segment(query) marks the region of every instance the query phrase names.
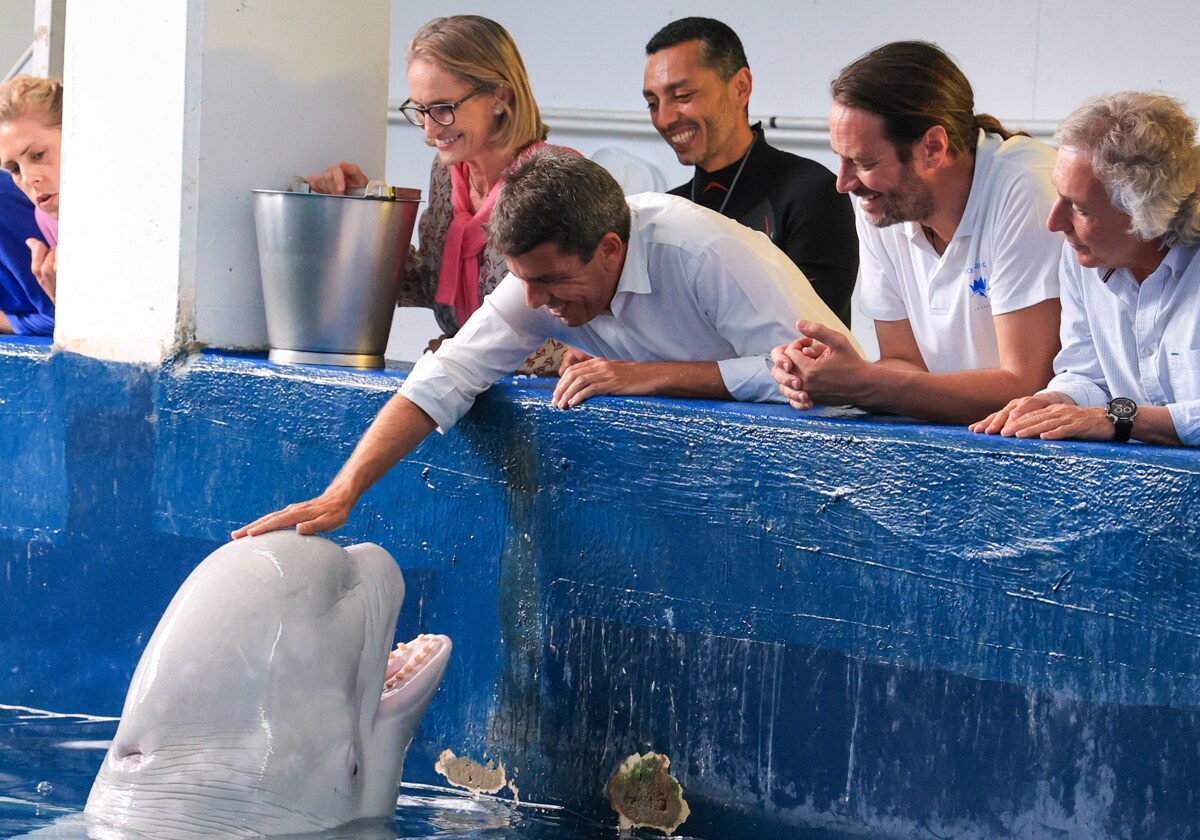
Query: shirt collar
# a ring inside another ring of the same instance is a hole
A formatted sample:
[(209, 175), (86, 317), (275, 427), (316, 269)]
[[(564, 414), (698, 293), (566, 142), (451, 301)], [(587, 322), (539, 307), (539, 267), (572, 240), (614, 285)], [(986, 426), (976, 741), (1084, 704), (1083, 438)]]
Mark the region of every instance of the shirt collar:
[(1167, 267), (1171, 277), (1178, 278), (1182, 277), (1196, 256), (1200, 243), (1189, 246), (1177, 244), (1170, 247), (1161, 264)]
[(751, 125), (752, 141), (746, 152), (740, 157), (721, 169), (710, 172), (703, 169), (698, 165), (694, 165), (694, 178), (697, 184), (706, 185), (714, 181), (729, 180), (734, 176), (739, 169), (746, 155), (758, 145), (759, 136), (763, 131), (761, 121)]
[(990, 135), (979, 128), (977, 135), (972, 183), (966, 207), (955, 231), (955, 239), (961, 234), (968, 235), (975, 229), (978, 216), (985, 210), (984, 204), (988, 200), (984, 195), (987, 191), (984, 186), (989, 176), (995, 153), (1003, 141), (999, 135)]
[(1177, 244), (1168, 248), (1160, 264), (1139, 284), (1128, 267), (1096, 269), (1098, 276), (1103, 280), (1106, 287), (1113, 294), (1122, 295), (1128, 293), (1139, 294), (1140, 290), (1151, 277), (1161, 277), (1161, 283), (1180, 280), (1184, 276), (1196, 255), (1198, 245), (1186, 246)]
[(639, 229), (637, 219), (638, 211), (636, 207), (630, 206), (631, 220), (630, 235), (621, 272), (610, 308), (617, 317), (630, 299), (629, 295), (652, 294), (652, 282), (647, 270), (647, 256), (643, 240), (634, 233)]
[[(999, 135), (989, 135), (982, 129), (978, 129), (976, 142), (975, 157), (971, 188), (962, 216), (957, 225), (951, 241), (970, 235), (975, 230), (977, 217), (984, 209), (986, 189), (982, 186), (986, 181), (993, 161), (994, 154), (1003, 141)], [(910, 241), (915, 242), (927, 241), (922, 225), (917, 222), (904, 222), (906, 233)]]

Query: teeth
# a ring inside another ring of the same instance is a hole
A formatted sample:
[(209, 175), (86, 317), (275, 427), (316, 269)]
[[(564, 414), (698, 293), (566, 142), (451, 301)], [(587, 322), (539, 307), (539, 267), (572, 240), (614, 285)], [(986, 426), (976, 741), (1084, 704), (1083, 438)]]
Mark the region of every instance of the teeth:
[(686, 143), (693, 139), (696, 134), (696, 130), (692, 129), (670, 137), (670, 141), (674, 144), (681, 145)]
[(410, 643), (398, 643), (395, 649), (389, 653), (389, 670), (395, 666), (395, 671), (384, 680), (384, 692), (392, 691), (400, 686), (409, 677), (420, 670), (425, 660), (433, 656), (442, 647), (436, 635), (423, 633)]

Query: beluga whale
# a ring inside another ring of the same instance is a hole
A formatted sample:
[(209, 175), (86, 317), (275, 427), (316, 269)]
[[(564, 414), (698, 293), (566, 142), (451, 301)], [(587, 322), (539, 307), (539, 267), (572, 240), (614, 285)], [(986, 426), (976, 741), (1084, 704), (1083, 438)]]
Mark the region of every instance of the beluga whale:
[(157, 626), (135, 670), (117, 729), (83, 810), (89, 825), (114, 828), (117, 834), (177, 840), (205, 837), (268, 837), (328, 831), (357, 821), (389, 820), (394, 813), (404, 759), (416, 729), (442, 679), (452, 647), (447, 636), (428, 635), (391, 647), (405, 590), (402, 573), (393, 558), (378, 545), (362, 544), (343, 548), (323, 538), (283, 531), (229, 542), (205, 558), (183, 583)]

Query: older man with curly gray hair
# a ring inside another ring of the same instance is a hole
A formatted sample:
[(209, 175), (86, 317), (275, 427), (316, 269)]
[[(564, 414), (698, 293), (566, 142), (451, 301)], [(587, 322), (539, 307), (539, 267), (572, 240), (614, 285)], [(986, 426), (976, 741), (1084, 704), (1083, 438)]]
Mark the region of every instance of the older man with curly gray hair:
[(1124, 92), (1088, 100), (1068, 117), (1055, 135), (1059, 145), (1053, 180), (1059, 197), (1048, 219), (1048, 227), (1066, 236), (1060, 268), (1062, 309), (1061, 350), (1054, 361), (1055, 375), (1042, 392), (1016, 400), (970, 428), (976, 431), (1020, 437), (1067, 438), (1125, 442), (1131, 439), (1170, 445), (1200, 446), (1200, 163), (1195, 121), (1177, 100), (1158, 93)]

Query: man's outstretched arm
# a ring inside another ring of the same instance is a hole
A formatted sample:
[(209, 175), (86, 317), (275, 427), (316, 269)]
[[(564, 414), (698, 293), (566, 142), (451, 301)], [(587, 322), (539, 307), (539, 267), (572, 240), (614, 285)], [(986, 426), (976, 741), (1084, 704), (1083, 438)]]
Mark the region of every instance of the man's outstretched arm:
[(436, 426), (435, 421), (407, 397), (397, 394), (390, 399), (372, 422), (351, 455), (325, 491), (313, 499), (288, 505), (232, 532), (234, 539), (295, 526), (297, 533), (308, 534), (333, 530), (344, 524), (354, 506), (363, 493), (422, 441)]

